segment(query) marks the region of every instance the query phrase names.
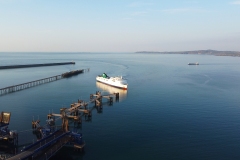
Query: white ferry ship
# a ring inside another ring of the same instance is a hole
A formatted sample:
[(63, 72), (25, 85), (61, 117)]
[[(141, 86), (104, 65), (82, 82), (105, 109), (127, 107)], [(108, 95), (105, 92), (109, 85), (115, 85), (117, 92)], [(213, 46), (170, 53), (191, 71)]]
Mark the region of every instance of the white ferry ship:
[(105, 84), (107, 84), (114, 87), (121, 88), (125, 90), (127, 90), (127, 85), (128, 87), (127, 81), (121, 77), (117, 76), (118, 77), (110, 77), (106, 75), (108, 74), (104, 73), (102, 75), (98, 75), (96, 78), (96, 80)]

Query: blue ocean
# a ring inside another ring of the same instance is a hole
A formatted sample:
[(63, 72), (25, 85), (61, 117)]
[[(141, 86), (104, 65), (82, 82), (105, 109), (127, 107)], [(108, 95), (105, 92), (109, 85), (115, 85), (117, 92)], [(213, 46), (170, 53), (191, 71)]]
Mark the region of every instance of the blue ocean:
[[(141, 160), (152, 159), (205, 160), (240, 159), (240, 57), (200, 55), (133, 53), (34, 53), (8, 53), (0, 52), (0, 66), (7, 65), (48, 63), (69, 62), (74, 61), (76, 65), (51, 66), (0, 70), (0, 88), (11, 86), (57, 75), (74, 70), (89, 68), (89, 71), (79, 75), (44, 84), (20, 91), (0, 96), (0, 111), (11, 112), (10, 129), (19, 132), (19, 145), (23, 146), (33, 143), (37, 138), (32, 134), (31, 121), (38, 118), (43, 126), (46, 122), (48, 113), (59, 113), (61, 107), (68, 107), (79, 99), (89, 101), (90, 94), (99, 91), (103, 94), (120, 93), (120, 98), (118, 102), (114, 102), (112, 106), (104, 105), (101, 113), (93, 109), (91, 121), (83, 121), (81, 127), (77, 129), (82, 133), (86, 144), (84, 153), (73, 151), (73, 148), (67, 147), (62, 148), (52, 159), (110, 160), (129, 160), (136, 159)], [(105, 72), (110, 76), (122, 76), (128, 80), (128, 90), (126, 91), (112, 87), (96, 82), (96, 76)], [(200, 65), (188, 65), (189, 62), (198, 62)], [(94, 104), (87, 106), (91, 108)]]

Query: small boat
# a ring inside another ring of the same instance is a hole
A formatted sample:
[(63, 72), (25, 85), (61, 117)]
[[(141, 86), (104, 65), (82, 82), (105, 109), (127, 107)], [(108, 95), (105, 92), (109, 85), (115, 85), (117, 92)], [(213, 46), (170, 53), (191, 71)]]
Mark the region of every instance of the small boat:
[(101, 74), (103, 75), (98, 75), (96, 78), (97, 81), (114, 87), (121, 88), (125, 90), (127, 90), (127, 87), (128, 85), (126, 80), (121, 77), (123, 76), (118, 77), (120, 76), (114, 77), (110, 77), (105, 73)]
[(188, 63), (188, 65), (199, 65), (199, 63), (197, 62), (195, 63)]

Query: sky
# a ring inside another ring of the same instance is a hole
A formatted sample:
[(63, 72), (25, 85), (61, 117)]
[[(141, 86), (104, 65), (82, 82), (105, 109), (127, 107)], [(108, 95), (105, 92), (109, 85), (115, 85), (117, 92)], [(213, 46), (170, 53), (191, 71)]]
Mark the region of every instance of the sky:
[(0, 0), (0, 52), (125, 52), (148, 51), (182, 51), (208, 49), (235, 51), (240, 51), (240, 0), (134, 0), (51, 0)]

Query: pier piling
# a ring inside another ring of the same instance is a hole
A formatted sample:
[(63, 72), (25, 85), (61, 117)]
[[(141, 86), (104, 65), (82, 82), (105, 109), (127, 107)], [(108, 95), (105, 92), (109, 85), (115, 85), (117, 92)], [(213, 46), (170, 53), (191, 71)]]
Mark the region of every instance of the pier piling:
[[(108, 102), (113, 103), (113, 99), (112, 95), (101, 95), (101, 92), (97, 91), (95, 95), (93, 94), (90, 95), (90, 101), (86, 102), (79, 100), (75, 103), (70, 104), (69, 108), (60, 108), (60, 114), (50, 113), (47, 114), (47, 125), (44, 127), (39, 125), (39, 120), (34, 121), (34, 118), (32, 121), (32, 125), (34, 129), (36, 135), (39, 141), (37, 141), (23, 149), (20, 153), (8, 159), (10, 160), (19, 159), (48, 159), (54, 155), (57, 151), (67, 144), (73, 144), (74, 150), (79, 151), (83, 151), (84, 149), (85, 143), (82, 139), (82, 134), (74, 132), (69, 131), (69, 121), (73, 120), (74, 126), (77, 125), (81, 127), (82, 117), (85, 117), (85, 121), (91, 122), (92, 118), (92, 110), (98, 108), (103, 106), (102, 99), (104, 98), (108, 99)], [(55, 129), (55, 121), (60, 119), (62, 120), (62, 126), (61, 124), (62, 129)], [(91, 103), (95, 103), (99, 104), (90, 108), (86, 106)], [(120, 94), (112, 94), (118, 96)], [(60, 118), (54, 118), (58, 116)]]
[(63, 78), (67, 78), (72, 76), (75, 75), (82, 73), (85, 71), (87, 71), (90, 69), (83, 69), (81, 70), (77, 70), (69, 72), (63, 73), (63, 74), (50, 77), (38, 80), (33, 81), (20, 84), (7, 87), (3, 88), (0, 88), (0, 96), (3, 95), (11, 93), (18, 91), (22, 91), (21, 90), (33, 87), (43, 84), (59, 80)]

